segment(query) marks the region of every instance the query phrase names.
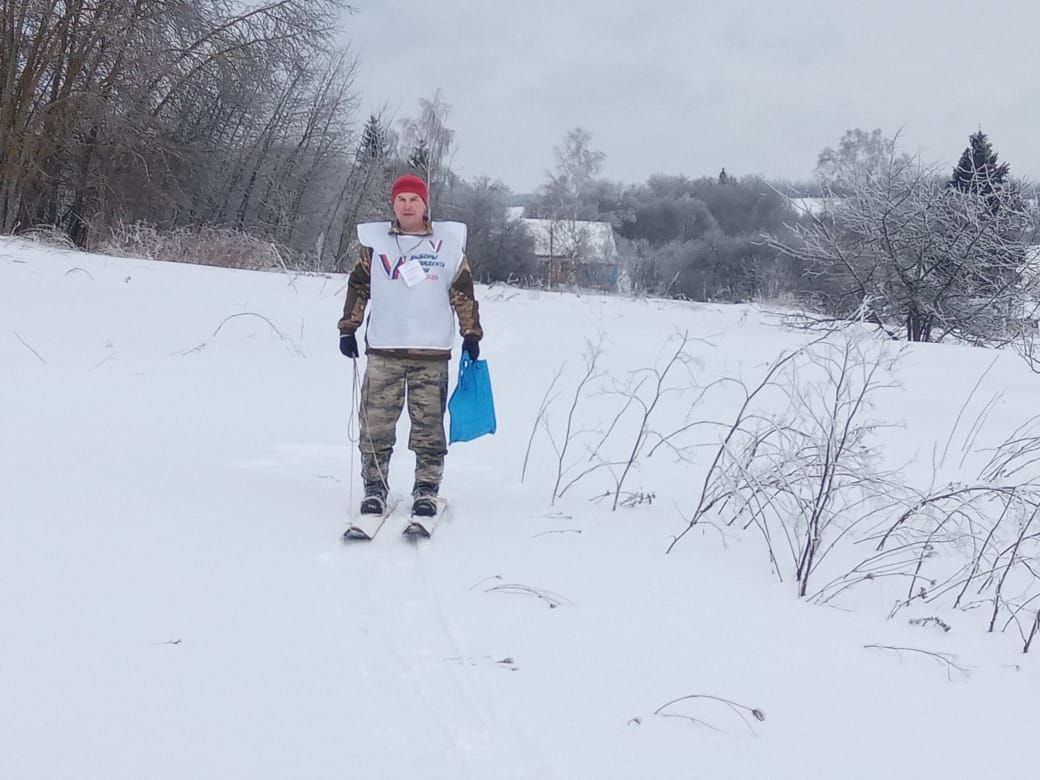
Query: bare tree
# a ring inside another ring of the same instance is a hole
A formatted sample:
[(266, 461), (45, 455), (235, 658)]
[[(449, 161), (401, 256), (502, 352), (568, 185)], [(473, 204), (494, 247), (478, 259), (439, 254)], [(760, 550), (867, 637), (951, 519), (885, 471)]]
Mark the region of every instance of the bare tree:
[(578, 268), (601, 250), (593, 249), (594, 237), (587, 223), (600, 217), (593, 194), (605, 160), (605, 153), (591, 148), (592, 133), (578, 126), (568, 132), (561, 146), (553, 147), (556, 163), (554, 171), (548, 174), (549, 180), (536, 194), (526, 210), (527, 215), (549, 220), (547, 228), (547, 245), (542, 250), (548, 252), (547, 282), (551, 285), (562, 281), (573, 282), (579, 278)]
[(592, 202), (591, 193), (597, 177), (602, 170), (606, 157), (604, 153), (591, 147), (592, 134), (584, 128), (576, 127), (568, 132), (562, 145), (554, 148), (556, 162), (555, 171), (549, 175), (549, 180), (540, 194), (541, 208), (551, 219), (571, 222), (598, 218)]
[(947, 187), (936, 173), (890, 149), (885, 165), (841, 170), (842, 194), (831, 189), (829, 208), (792, 227), (793, 239), (770, 238), (769, 246), (802, 265), (810, 282), (803, 301), (829, 321), (870, 320), (892, 337), (916, 341), (938, 341), (951, 336), (975, 344), (1002, 345), (1017, 338), (1037, 303), (1037, 280), (1024, 273), (1031, 218), (1011, 190), (984, 196)]
[(143, 221), (164, 229), (209, 226), (249, 228), (269, 238), (304, 245), (312, 240), (319, 207), (308, 200), (327, 186), (322, 177), (348, 161), (342, 153), (353, 109), (353, 57), (329, 46), (344, 6), (343, 0), (278, 0), (246, 5), (230, 0), (97, 0), (93, 2), (56, 2), (52, 0), (2, 0), (0, 8), (0, 184), (0, 232), (20, 231), (41, 223), (56, 225), (83, 247), (104, 239), (109, 227)]
[(893, 138), (886, 137), (879, 128), (869, 132), (857, 128), (846, 131), (836, 148), (827, 147), (819, 154), (815, 174), (825, 193), (840, 196), (858, 190), (863, 178), (883, 177), (892, 164), (907, 165), (912, 163), (910, 156), (898, 150), (898, 132)]
[(436, 205), (437, 199), (451, 176), (451, 163), (455, 145), (455, 133), (446, 125), (451, 108), (443, 98), (441, 91), (437, 90), (431, 99), (419, 99), (419, 115), (401, 120), (401, 146), (408, 167), (426, 180), (432, 205)]

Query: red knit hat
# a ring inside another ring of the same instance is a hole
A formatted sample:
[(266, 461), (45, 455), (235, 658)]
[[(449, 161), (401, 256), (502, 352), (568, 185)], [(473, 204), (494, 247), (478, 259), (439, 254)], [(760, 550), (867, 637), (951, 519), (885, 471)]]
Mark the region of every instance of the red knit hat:
[(428, 195), (426, 183), (419, 177), (411, 174), (407, 174), (399, 177), (392, 185), (390, 200), (392, 204), (399, 194), (405, 193), (414, 194), (420, 197), (424, 203), (428, 205)]

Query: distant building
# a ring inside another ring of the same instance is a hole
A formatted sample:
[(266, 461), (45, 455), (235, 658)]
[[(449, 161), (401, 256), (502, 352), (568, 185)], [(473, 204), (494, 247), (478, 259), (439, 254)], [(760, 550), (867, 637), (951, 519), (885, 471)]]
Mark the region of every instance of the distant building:
[(535, 239), (535, 254), (541, 265), (543, 277), (549, 286), (575, 286), (613, 291), (623, 287), (622, 272), (612, 225), (608, 222), (572, 220), (532, 219), (520, 218)]

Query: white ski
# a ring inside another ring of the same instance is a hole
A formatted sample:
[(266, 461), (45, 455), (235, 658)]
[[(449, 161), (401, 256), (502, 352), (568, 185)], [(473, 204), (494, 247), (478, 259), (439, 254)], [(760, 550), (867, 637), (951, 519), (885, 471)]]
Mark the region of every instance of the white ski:
[(408, 523), (402, 533), (406, 536), (418, 538), (429, 538), (437, 525), (446, 512), (448, 507), (447, 502), (444, 498), (438, 497), (436, 501), (438, 509), (437, 514), (432, 516), (426, 516), (410, 515)]
[(392, 515), (397, 504), (396, 500), (388, 499), (385, 510), (382, 514), (361, 514), (352, 519), (343, 535), (344, 540), (373, 540), (387, 519)]

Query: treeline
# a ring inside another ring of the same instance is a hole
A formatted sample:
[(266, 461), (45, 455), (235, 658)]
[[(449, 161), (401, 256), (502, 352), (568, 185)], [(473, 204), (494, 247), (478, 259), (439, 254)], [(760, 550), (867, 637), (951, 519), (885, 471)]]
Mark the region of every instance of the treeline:
[(678, 175), (658, 175), (639, 185), (624, 185), (599, 178), (606, 156), (591, 147), (591, 133), (578, 127), (568, 133), (562, 145), (556, 148), (556, 169), (527, 205), (528, 215), (551, 220), (594, 220), (610, 222), (619, 238), (619, 261), (624, 268), (627, 284), (634, 292), (695, 300), (728, 300), (773, 299), (791, 290), (798, 277), (796, 262), (777, 259), (777, 253), (765, 246), (765, 235), (785, 235), (798, 216), (778, 187), (756, 176), (736, 177), (723, 170), (717, 176), (694, 178)]
[[(466, 181), (452, 170), (451, 163), (457, 149), (454, 132), (450, 128), (450, 107), (439, 92), (430, 99), (420, 99), (415, 117), (403, 117), (393, 126), (385, 117), (374, 115), (366, 119), (344, 186), (343, 226), (335, 270), (347, 270), (355, 255), (354, 226), (360, 221), (385, 218), (388, 212), (387, 193), (393, 177), (407, 171), (418, 173), (429, 182), (434, 218), (464, 221), (468, 227), (467, 254), (478, 282), (506, 281), (530, 286), (547, 284), (546, 274), (535, 254), (535, 240), (523, 221), (510, 216), (511, 207), (523, 202), (523, 216), (550, 220), (566, 229), (586, 221), (609, 222), (618, 238), (618, 255), (611, 260), (624, 268), (624, 288), (634, 292), (702, 300), (735, 300), (777, 296), (787, 289), (794, 263), (776, 259), (776, 253), (765, 246), (764, 235), (786, 235), (787, 225), (798, 219), (787, 198), (760, 177), (736, 178), (723, 173), (718, 177), (692, 179), (682, 176), (656, 176), (641, 185), (625, 185), (599, 177), (605, 156), (591, 147), (591, 133), (578, 127), (568, 133), (556, 153), (556, 164), (545, 185), (522, 199), (501, 182), (485, 176)], [(557, 248), (577, 263), (596, 261), (579, 240)]]
[(577, 128), (557, 150), (557, 168), (527, 206), (533, 215), (552, 220), (609, 220), (619, 237), (619, 258), (633, 292), (703, 301), (788, 300), (802, 305), (809, 326), (868, 320), (894, 338), (929, 341), (952, 337), (978, 344), (1009, 343), (1035, 331), (1040, 315), (1040, 270), (1037, 266), (1038, 212), (1035, 189), (1013, 178), (982, 131), (973, 132), (951, 173), (900, 151), (898, 138), (856, 129), (846, 132), (836, 147), (821, 150), (811, 186), (768, 182), (754, 176), (735, 178), (723, 169), (717, 177), (655, 176), (636, 186), (620, 186), (598, 177), (605, 157), (591, 149), (589, 133)]
[(792, 263), (781, 261), (762, 241), (764, 234), (786, 234), (787, 226), (797, 220), (788, 200), (763, 179), (752, 176), (738, 179), (723, 172), (718, 178), (653, 177), (645, 184), (627, 190), (624, 198), (625, 206), (618, 230), (628, 241), (631, 280), (634, 288), (655, 295), (701, 300), (725, 300), (730, 301), (775, 299), (790, 291), (798, 278)]
[[(358, 64), (348, 49), (338, 46), (346, 0), (64, 0), (0, 0), (0, 233), (24, 233), (47, 225), (81, 248), (244, 267), (281, 264), (317, 270), (347, 271), (356, 257), (355, 224), (388, 214), (387, 195), (393, 176), (416, 171), (429, 182), (434, 218), (463, 220), (469, 227), (468, 253), (478, 281), (563, 284), (535, 255), (535, 237), (508, 209), (522, 200), (528, 216), (548, 220), (571, 240), (560, 265), (607, 264), (621, 289), (658, 296), (725, 301), (794, 299), (829, 319), (866, 318), (915, 340), (951, 334), (985, 343), (1009, 338), (1009, 328), (1036, 316), (1040, 279), (1035, 257), (1036, 193), (1013, 179), (981, 131), (973, 135), (952, 177), (898, 151), (898, 140), (855, 129), (820, 154), (813, 184), (790, 185), (726, 173), (701, 178), (661, 174), (633, 186), (601, 177), (605, 158), (581, 127), (566, 133), (545, 184), (523, 200), (494, 178), (462, 179), (451, 168), (457, 148), (448, 105), (438, 91), (405, 117), (361, 116), (354, 79)], [(618, 250), (610, 258), (597, 255), (580, 226), (591, 221), (610, 223)], [(823, 211), (797, 211), (790, 197), (820, 194)]]
[[(517, 199), (501, 182), (486, 178), (464, 181), (451, 170), (457, 142), (449, 124), (450, 108), (439, 93), (420, 101), (415, 115), (393, 119), (378, 113), (362, 119), (354, 79), (358, 63), (347, 49), (334, 46), (346, 9), (345, 0), (280, 0), (251, 5), (227, 0), (0, 0), (0, 233), (21, 233), (47, 226), (82, 248), (253, 267), (283, 262), (314, 269), (346, 271), (355, 257), (354, 224), (385, 215), (389, 181), (408, 169), (429, 180), (436, 217), (464, 220), (470, 227), (469, 252), (478, 280), (544, 284), (529, 231), (505, 212)], [(638, 291), (699, 298), (752, 296), (769, 287), (751, 233), (776, 225), (781, 199), (755, 179), (720, 182), (660, 176), (634, 188), (599, 180), (603, 155), (591, 148), (589, 133), (575, 129), (557, 152), (558, 169), (534, 197), (528, 214), (610, 221), (622, 241), (621, 259)]]

